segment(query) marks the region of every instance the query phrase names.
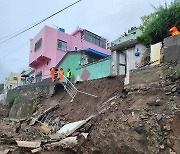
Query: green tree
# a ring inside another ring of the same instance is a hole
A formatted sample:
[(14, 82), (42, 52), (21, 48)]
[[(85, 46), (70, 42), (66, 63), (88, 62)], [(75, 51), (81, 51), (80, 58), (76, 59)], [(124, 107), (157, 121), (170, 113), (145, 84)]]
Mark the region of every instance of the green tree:
[(165, 6), (162, 6), (162, 5), (157, 8), (153, 8), (155, 9), (155, 12), (147, 16), (144, 16), (141, 18), (142, 22), (140, 29), (142, 30), (143, 34), (137, 38), (139, 42), (145, 44), (146, 46), (150, 46), (150, 44), (154, 44), (163, 41), (163, 39), (169, 36), (169, 32), (168, 32), (171, 27), (175, 26), (179, 28), (180, 28), (180, 0), (175, 0), (169, 5), (165, 4)]

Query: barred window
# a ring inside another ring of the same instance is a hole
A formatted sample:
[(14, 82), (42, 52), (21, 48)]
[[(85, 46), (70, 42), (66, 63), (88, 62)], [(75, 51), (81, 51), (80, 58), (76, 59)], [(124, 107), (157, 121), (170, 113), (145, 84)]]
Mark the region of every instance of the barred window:
[(63, 40), (58, 40), (57, 44), (57, 48), (60, 50), (66, 51), (67, 49), (67, 42), (61, 41)]

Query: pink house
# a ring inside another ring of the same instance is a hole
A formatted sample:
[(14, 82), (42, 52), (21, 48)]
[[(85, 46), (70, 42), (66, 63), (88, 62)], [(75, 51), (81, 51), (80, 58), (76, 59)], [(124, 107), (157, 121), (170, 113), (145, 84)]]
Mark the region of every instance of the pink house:
[(109, 55), (111, 54), (107, 49), (107, 39), (106, 39), (95, 34), (87, 30), (83, 29), (77, 29), (74, 33), (70, 34), (65, 33), (63, 28), (58, 30), (47, 26), (45, 26), (35, 37), (35, 38), (31, 40), (30, 46), (29, 65), (31, 67), (35, 69), (35, 77), (38, 78), (38, 76), (43, 79), (48, 78), (49, 76), (50, 68), (57, 65), (62, 59), (66, 54), (69, 51), (85, 50), (89, 48), (94, 50), (103, 54)]

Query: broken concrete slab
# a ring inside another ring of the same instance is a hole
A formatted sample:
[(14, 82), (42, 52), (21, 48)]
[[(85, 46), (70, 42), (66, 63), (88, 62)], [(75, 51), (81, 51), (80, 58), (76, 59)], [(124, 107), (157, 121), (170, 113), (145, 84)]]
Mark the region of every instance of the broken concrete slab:
[(37, 153), (41, 151), (42, 150), (41, 146), (40, 148), (37, 148), (30, 151), (33, 153)]
[(81, 133), (81, 134), (77, 136), (77, 141), (79, 146), (81, 146), (85, 141), (86, 140), (89, 133)]
[(60, 135), (63, 135), (68, 136), (72, 134), (74, 132), (79, 128), (81, 127), (91, 119), (95, 116), (91, 116), (89, 117), (85, 120), (83, 120), (71, 123), (65, 125), (58, 131), (56, 132)]
[(58, 107), (59, 109), (59, 104), (57, 104), (49, 108), (43, 112), (36, 118), (32, 118), (32, 119), (29, 125), (31, 126), (35, 124), (37, 122), (41, 121), (42, 118), (47, 114), (57, 109)]
[(62, 145), (63, 146), (64, 145), (68, 147), (72, 147), (71, 148), (78, 144), (77, 140), (77, 136), (73, 137), (68, 137), (64, 139), (63, 139), (59, 142), (61, 146)]
[(50, 134), (49, 136), (51, 140), (56, 140), (56, 141), (61, 139), (66, 137), (65, 136), (64, 134), (64, 136), (60, 135), (57, 133), (55, 134)]
[(0, 151), (0, 154), (8, 154), (10, 151), (10, 149), (6, 149), (2, 151)]
[(34, 148), (39, 148), (41, 144), (41, 142), (37, 141), (16, 141), (18, 146), (21, 147)]

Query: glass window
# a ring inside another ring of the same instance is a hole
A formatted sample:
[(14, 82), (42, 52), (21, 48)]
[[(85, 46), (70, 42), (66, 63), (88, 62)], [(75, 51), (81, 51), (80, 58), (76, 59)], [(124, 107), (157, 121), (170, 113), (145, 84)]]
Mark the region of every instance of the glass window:
[(85, 41), (86, 39), (86, 41), (96, 45), (105, 49), (106, 47), (106, 40), (97, 35), (94, 34), (86, 30), (83, 32), (83, 37)]
[(38, 41), (37, 42), (35, 45), (35, 47), (34, 51), (37, 51), (41, 46), (42, 42), (42, 38)]
[(13, 77), (13, 80), (18, 80), (18, 78), (17, 77)]
[(63, 40), (58, 40), (57, 48), (60, 50), (66, 51), (67, 49), (67, 42), (61, 41)]

